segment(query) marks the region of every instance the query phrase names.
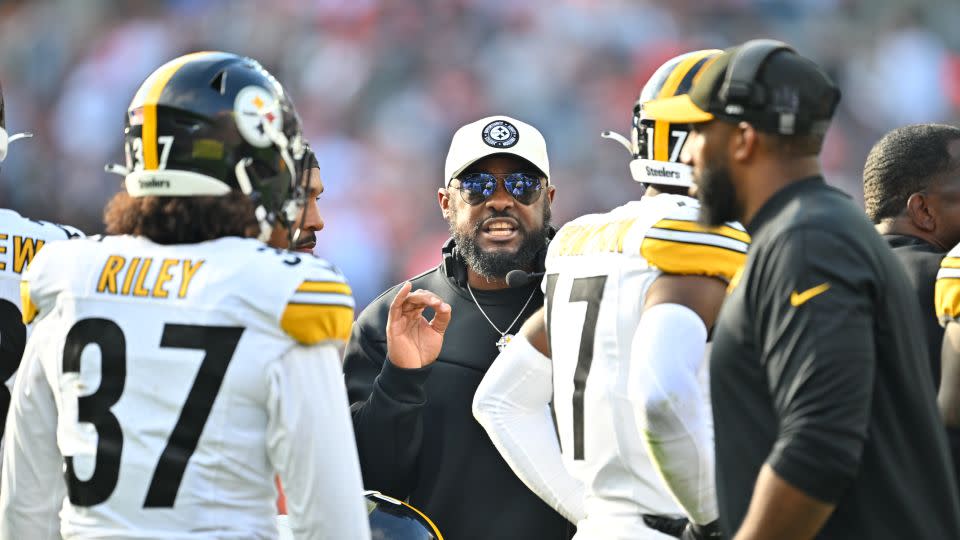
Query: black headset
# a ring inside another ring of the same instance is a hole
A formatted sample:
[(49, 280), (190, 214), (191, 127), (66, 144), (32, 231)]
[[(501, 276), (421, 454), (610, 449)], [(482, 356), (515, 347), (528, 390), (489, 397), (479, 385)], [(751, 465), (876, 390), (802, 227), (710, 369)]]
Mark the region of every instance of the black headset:
[[(456, 245), (454, 238), (450, 237), (445, 243), (442, 248), (442, 264), (443, 270), (446, 276), (452, 278), (459, 287), (466, 288), (468, 281), (468, 275), (466, 262)], [(556, 229), (551, 226), (547, 226), (545, 230), (545, 235), (547, 239), (546, 245), (537, 254), (534, 263), (534, 272), (543, 272), (545, 269), (545, 261), (550, 240), (556, 235)]]
[(780, 135), (790, 135), (810, 129), (815, 132), (825, 132), (830, 121), (815, 120), (799, 106), (799, 99), (787, 99), (783, 104), (774, 103), (771, 110), (771, 102), (777, 99), (770, 95), (770, 90), (757, 82), (759, 71), (770, 56), (781, 51), (788, 51), (798, 54), (794, 48), (781, 41), (769, 39), (755, 39), (747, 42), (741, 46), (731, 62), (717, 96), (724, 105), (724, 113), (756, 121), (762, 127), (773, 130)]
[(726, 104), (736, 104), (753, 108), (762, 108), (767, 103), (766, 89), (762, 86), (755, 83), (758, 73), (763, 64), (772, 54), (784, 50), (796, 53), (796, 49), (781, 41), (769, 39), (757, 39), (749, 41), (742, 45), (735, 56), (731, 61), (718, 95), (721, 101)]
[(453, 279), (459, 287), (465, 287), (468, 279), (466, 263), (456, 246), (455, 240), (452, 236), (445, 243), (442, 248), (442, 265), (445, 275)]

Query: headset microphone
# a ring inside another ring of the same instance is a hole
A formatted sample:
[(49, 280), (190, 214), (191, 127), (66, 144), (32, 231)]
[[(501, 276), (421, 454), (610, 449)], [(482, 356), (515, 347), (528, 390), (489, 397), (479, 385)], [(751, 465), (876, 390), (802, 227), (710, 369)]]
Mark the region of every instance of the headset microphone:
[(506, 274), (506, 281), (509, 287), (514, 288), (525, 286), (535, 280), (543, 277), (546, 272), (526, 272), (522, 270), (512, 270)]

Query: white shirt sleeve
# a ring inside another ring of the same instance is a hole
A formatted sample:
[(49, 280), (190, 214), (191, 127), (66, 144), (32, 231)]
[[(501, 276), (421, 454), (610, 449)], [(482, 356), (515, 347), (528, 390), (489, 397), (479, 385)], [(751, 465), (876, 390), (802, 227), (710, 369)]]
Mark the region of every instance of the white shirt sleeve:
[(522, 335), (514, 337), (488, 370), (475, 395), (473, 403), (473, 414), (487, 432), (495, 446), (515, 473), (531, 491), (574, 524), (585, 517), (584, 501), (585, 491), (583, 484), (568, 472), (562, 461), (561, 451), (549, 411), (549, 403), (552, 393), (552, 364), (550, 359), (540, 353)]
[(37, 326), (29, 339), (15, 382), (5, 430), (2, 470), (0, 477), (0, 539), (60, 540), (60, 523), (58, 513), (62, 506), (66, 495), (66, 487), (63, 478), (63, 461), (58, 448), (56, 435), (57, 411), (54, 395), (45, 377), (38, 352), (44, 339), (42, 326)]
[(267, 439), (268, 454), (275, 470), (279, 473), (286, 494), (290, 525), (295, 539), (370, 539), (370, 533), (359, 463), (338, 352), (333, 342), (326, 342), (309, 347), (298, 345), (271, 366), (269, 385)]

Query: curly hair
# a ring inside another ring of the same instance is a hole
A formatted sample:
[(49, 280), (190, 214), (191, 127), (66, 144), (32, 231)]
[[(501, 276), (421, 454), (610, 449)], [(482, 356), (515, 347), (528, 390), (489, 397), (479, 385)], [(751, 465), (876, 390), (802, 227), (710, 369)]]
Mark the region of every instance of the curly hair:
[(255, 215), (253, 204), (247, 196), (236, 191), (223, 196), (179, 197), (164, 197), (152, 196), (137, 198), (131, 197), (126, 191), (120, 191), (110, 200), (104, 211), (104, 221), (108, 234), (127, 234), (145, 237), (158, 244), (190, 244), (229, 236), (256, 237), (260, 231)]
[(936, 181), (938, 176), (950, 168), (951, 156), (948, 150), (949, 143), (960, 138), (960, 128), (941, 124), (916, 124), (898, 128), (888, 133), (873, 146), (866, 160), (863, 177), (865, 208), (867, 216), (876, 224), (884, 219), (898, 216), (906, 209), (907, 201), (912, 194), (925, 190)]

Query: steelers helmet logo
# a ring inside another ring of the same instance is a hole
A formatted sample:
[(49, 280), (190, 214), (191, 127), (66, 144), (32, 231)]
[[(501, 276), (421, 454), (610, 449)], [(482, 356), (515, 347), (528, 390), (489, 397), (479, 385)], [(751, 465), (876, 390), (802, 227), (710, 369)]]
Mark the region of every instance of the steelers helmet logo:
[(273, 143), (267, 132), (267, 124), (278, 132), (282, 132), (283, 124), (283, 117), (278, 99), (268, 90), (259, 86), (247, 86), (238, 92), (234, 105), (234, 115), (239, 132), (248, 143), (257, 148), (267, 148)]
[(483, 141), (489, 146), (499, 148), (508, 148), (514, 146), (518, 141), (518, 131), (516, 127), (507, 121), (501, 120), (496, 120), (486, 125), (483, 129), (482, 133)]

